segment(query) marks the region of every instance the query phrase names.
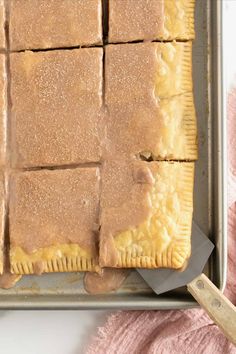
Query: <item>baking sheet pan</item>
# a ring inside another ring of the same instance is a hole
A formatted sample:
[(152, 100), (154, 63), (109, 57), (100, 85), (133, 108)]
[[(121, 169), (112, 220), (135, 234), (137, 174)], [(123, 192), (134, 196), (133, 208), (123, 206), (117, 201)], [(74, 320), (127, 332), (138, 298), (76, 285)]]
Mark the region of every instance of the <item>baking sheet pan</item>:
[[(194, 218), (201, 228), (212, 240), (216, 246), (215, 250), (206, 267), (206, 273), (220, 289), (224, 289), (226, 278), (226, 245), (227, 241), (226, 222), (226, 122), (224, 95), (225, 87), (222, 72), (222, 1), (214, 0), (196, 0), (196, 10), (195, 19), (196, 37), (193, 48), (193, 64), (194, 92), (198, 121), (199, 151), (199, 160), (196, 165), (196, 170), (194, 200)], [(83, 288), (83, 273), (48, 274), (40, 276), (25, 276), (14, 288), (7, 290), (0, 289), (0, 309), (102, 309), (106, 308), (123, 309), (163, 309), (186, 308), (197, 306), (196, 302), (187, 293), (186, 289), (182, 288), (160, 296), (155, 295), (134, 270), (127, 279), (121, 289), (116, 293), (101, 295), (88, 295)]]

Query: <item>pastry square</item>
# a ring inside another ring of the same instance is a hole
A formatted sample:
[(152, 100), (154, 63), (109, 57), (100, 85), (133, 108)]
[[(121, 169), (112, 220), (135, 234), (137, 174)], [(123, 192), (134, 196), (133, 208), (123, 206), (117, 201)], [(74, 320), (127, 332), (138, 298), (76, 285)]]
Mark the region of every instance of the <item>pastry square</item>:
[(6, 95), (7, 87), (6, 66), (6, 59), (4, 54), (0, 54), (0, 166), (2, 166), (5, 164), (6, 154), (6, 120), (7, 100)]
[(131, 104), (136, 105), (141, 103), (147, 105), (156, 101), (162, 98), (166, 98), (192, 91), (192, 42), (173, 42), (171, 43), (144, 43), (109, 45), (106, 48), (105, 61), (105, 99), (108, 106), (112, 104), (120, 104), (124, 105)]
[(109, 113), (106, 118), (107, 132), (107, 138), (105, 146), (106, 155), (120, 154), (126, 156), (126, 158), (137, 157), (160, 159), (195, 160), (197, 156), (197, 136), (196, 117), (192, 89), (191, 56), (191, 43), (141, 43), (135, 44), (110, 45), (106, 47), (105, 101)]
[(5, 11), (4, 0), (0, 0), (0, 49), (5, 49), (6, 45), (5, 30)]
[(14, 51), (29, 49), (36, 49), (70, 47), (82, 45), (93, 45), (102, 43), (102, 9), (101, 0), (91, 0), (87, 1), (81, 0), (52, 0), (48, 1), (42, 0), (10, 0), (10, 22), (9, 26), (10, 42), (10, 49)]
[(75, 169), (27, 171), (15, 173), (11, 178), (10, 211), (10, 254), (11, 272), (18, 274), (29, 274), (47, 272), (82, 271), (92, 271), (98, 268), (97, 238), (98, 228), (99, 182), (99, 168), (75, 168)]
[(100, 161), (101, 153), (99, 132), (100, 114), (100, 109), (102, 102), (102, 60), (103, 52), (101, 48), (84, 48), (82, 49), (46, 51), (47, 52), (31, 52), (11, 53), (10, 58), (11, 80), (11, 98), (12, 102), (11, 117), (11, 130), (12, 162), (13, 166), (22, 167), (64, 165)]
[(117, 156), (127, 158), (137, 158), (147, 160), (196, 160), (198, 155), (197, 140), (197, 132), (196, 117), (193, 98), (192, 92), (163, 99), (146, 105), (139, 104), (135, 105), (128, 105), (117, 104), (109, 106), (109, 114), (106, 118), (106, 144), (104, 144), (104, 156)]
[(3, 254), (4, 248), (4, 238), (5, 220), (5, 180), (3, 172), (1, 170), (0, 175), (0, 274), (4, 273), (3, 272), (4, 260), (4, 252)]
[(111, 161), (105, 163), (102, 174), (101, 216), (100, 253), (100, 266), (105, 267), (127, 268), (131, 267), (154, 268), (165, 267), (177, 269), (181, 268), (190, 256), (191, 248), (191, 231), (193, 204), (194, 163), (164, 162), (148, 162), (138, 161), (130, 162), (124, 160), (115, 162)]
[(126, 42), (138, 40), (172, 40), (176, 39), (181, 40), (189, 40), (194, 38), (194, 14), (195, 0), (109, 0), (109, 42)]

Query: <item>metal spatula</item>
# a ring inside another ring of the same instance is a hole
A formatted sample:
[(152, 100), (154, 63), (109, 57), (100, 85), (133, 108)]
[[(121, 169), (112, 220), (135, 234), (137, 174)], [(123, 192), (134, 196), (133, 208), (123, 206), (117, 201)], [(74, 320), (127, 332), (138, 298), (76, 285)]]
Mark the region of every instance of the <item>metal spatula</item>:
[(214, 247), (213, 243), (205, 235), (193, 221), (192, 232), (192, 252), (187, 266), (184, 271), (179, 271), (168, 269), (157, 269), (153, 270), (145, 269), (136, 269), (146, 282), (154, 291), (158, 295), (181, 286), (186, 285), (188, 290), (199, 304), (203, 308), (204, 308), (213, 321), (220, 327), (228, 339), (236, 345), (236, 308), (219, 290), (202, 272), (205, 265)]

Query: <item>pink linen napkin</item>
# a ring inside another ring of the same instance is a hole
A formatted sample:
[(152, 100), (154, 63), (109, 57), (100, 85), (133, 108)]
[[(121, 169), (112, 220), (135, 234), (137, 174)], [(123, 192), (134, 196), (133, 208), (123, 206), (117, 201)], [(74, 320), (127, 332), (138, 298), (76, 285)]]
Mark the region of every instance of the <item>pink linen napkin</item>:
[[(98, 332), (87, 350), (87, 354), (163, 354), (199, 354), (203, 353), (216, 354), (236, 354), (236, 348), (231, 344), (203, 310), (199, 309), (194, 309), (190, 310), (160, 311), (119, 311), (109, 316), (104, 326), (98, 329)], [(228, 182), (228, 271), (227, 286), (225, 292), (226, 296), (236, 305), (236, 88), (228, 95), (228, 159), (229, 161)]]

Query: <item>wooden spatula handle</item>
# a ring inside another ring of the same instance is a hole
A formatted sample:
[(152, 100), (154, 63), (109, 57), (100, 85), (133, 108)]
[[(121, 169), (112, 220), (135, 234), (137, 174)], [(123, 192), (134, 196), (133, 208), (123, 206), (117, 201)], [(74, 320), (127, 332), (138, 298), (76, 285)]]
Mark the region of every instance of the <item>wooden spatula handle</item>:
[(205, 311), (207, 312), (209, 316), (221, 329), (225, 335), (230, 341), (236, 345), (236, 308), (219, 290), (203, 273), (187, 285), (188, 290)]

